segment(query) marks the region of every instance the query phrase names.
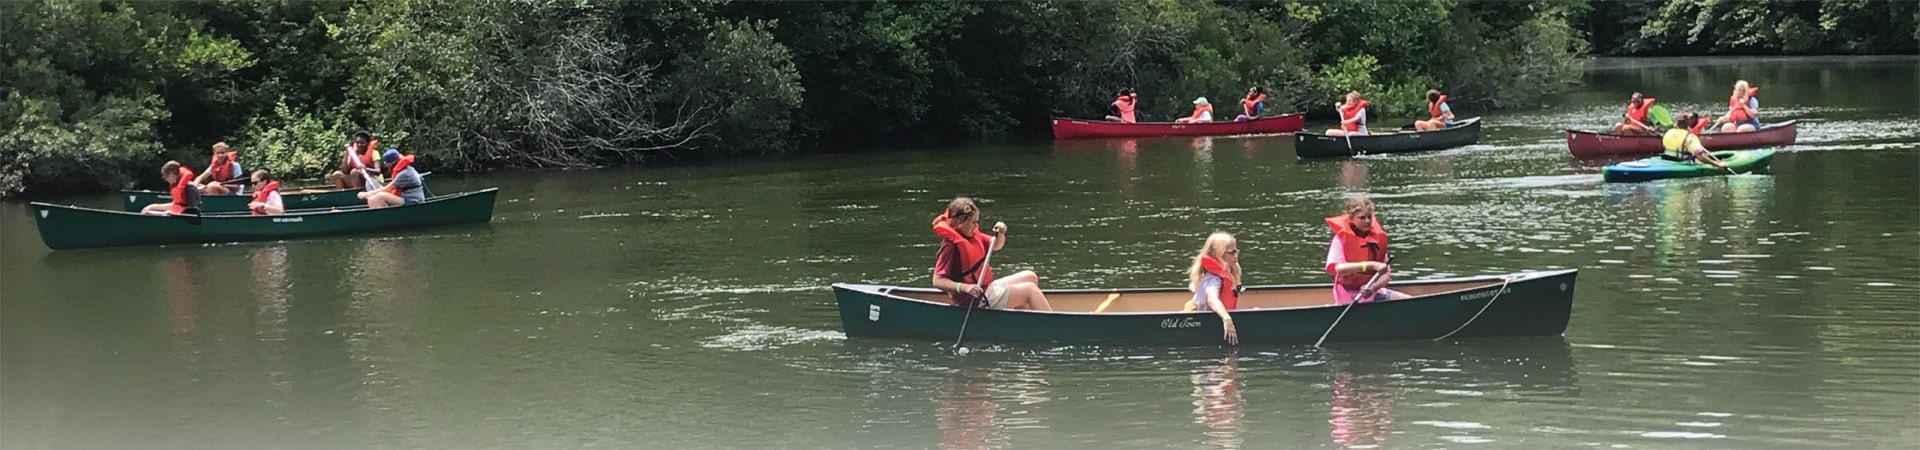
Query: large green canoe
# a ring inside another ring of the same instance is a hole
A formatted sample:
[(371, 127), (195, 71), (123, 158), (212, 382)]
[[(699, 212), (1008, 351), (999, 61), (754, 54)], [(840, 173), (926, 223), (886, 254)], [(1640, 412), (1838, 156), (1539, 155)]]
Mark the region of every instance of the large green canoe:
[[(364, 205), (366, 201), (356, 196), (362, 190), (354, 189), (332, 190), (327, 187), (318, 188), (308, 188), (296, 190), (289, 188), (282, 190), (282, 202), (286, 210)], [(205, 213), (246, 212), (251, 199), (251, 194), (245, 195), (202, 195), (200, 208)], [(138, 212), (148, 205), (172, 202), (168, 192), (148, 190), (122, 190), (123, 210), (131, 212)], [(423, 180), (432, 173), (421, 173)]]
[[(1213, 344), (1223, 342), (1221, 322), (1213, 313), (1181, 311), (1193, 295), (1184, 288), (1046, 291), (1055, 312), (979, 309), (967, 320), (967, 308), (950, 305), (945, 295), (931, 288), (836, 283), (833, 287), (846, 335), (954, 339), (966, 320), (966, 340)], [(1577, 270), (1520, 273), (1516, 275), (1394, 282), (1391, 287), (1416, 296), (1412, 299), (1355, 304), (1328, 336), (1327, 341), (1413, 340), (1494, 336), (1550, 336), (1563, 334), (1569, 320)], [(1313, 344), (1328, 330), (1345, 307), (1333, 304), (1331, 285), (1250, 286), (1240, 297), (1240, 309), (1233, 311), (1238, 337), (1244, 343), (1275, 344)]]
[(1394, 131), (1377, 131), (1372, 134), (1361, 136), (1332, 136), (1305, 132), (1295, 133), (1295, 153), (1302, 158), (1331, 157), (1348, 157), (1369, 154), (1439, 150), (1476, 144), (1481, 132), (1480, 117), (1457, 120), (1454, 125), (1443, 129), (1420, 132), (1408, 130)]
[(307, 236), (372, 232), (427, 226), (489, 222), (498, 189), (490, 189), (430, 198), (424, 203), (371, 210), (364, 206), (329, 209), (293, 210), (284, 215), (256, 216), (245, 213), (225, 213), (194, 215), (152, 215), (32, 202), (40, 235), (47, 246), (55, 250), (153, 244), (203, 243), (287, 239)]
[(1711, 153), (1729, 167), (1723, 169), (1709, 164), (1671, 161), (1659, 156), (1611, 164), (1602, 169), (1603, 179), (1609, 182), (1638, 182), (1672, 178), (1683, 178), (1730, 175), (1737, 173), (1752, 173), (1766, 168), (1775, 152), (1769, 148), (1757, 150), (1719, 151)]

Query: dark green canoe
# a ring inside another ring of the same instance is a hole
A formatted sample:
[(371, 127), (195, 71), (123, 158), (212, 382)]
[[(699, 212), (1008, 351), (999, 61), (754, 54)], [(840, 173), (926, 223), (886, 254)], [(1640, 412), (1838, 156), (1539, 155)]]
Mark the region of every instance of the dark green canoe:
[(1453, 126), (1444, 129), (1421, 132), (1411, 131), (1384, 131), (1362, 136), (1333, 136), (1304, 132), (1295, 133), (1295, 153), (1302, 158), (1335, 157), (1348, 157), (1369, 154), (1440, 150), (1475, 144), (1479, 138), (1481, 129), (1479, 116), (1455, 122)]
[[(954, 339), (966, 319), (966, 340), (1213, 344), (1223, 342), (1221, 322), (1213, 313), (1181, 311), (1193, 295), (1184, 288), (1046, 291), (1055, 312), (976, 309), (967, 320), (967, 308), (950, 305), (945, 295), (930, 288), (835, 283), (834, 291), (846, 335)], [(1395, 282), (1390, 287), (1416, 296), (1412, 299), (1355, 304), (1328, 336), (1327, 342), (1430, 339), (1499, 336), (1550, 336), (1563, 334), (1569, 320), (1577, 270), (1565, 270), (1494, 276)], [(1331, 285), (1250, 286), (1240, 297), (1240, 309), (1233, 311), (1238, 337), (1242, 343), (1275, 344), (1314, 344), (1346, 307), (1333, 304)]]
[(371, 210), (364, 206), (323, 209), (293, 210), (284, 215), (256, 216), (245, 213), (219, 213), (190, 216), (176, 215), (153, 215), (48, 204), (36, 202), (31, 204), (42, 240), (48, 247), (56, 250), (150, 244), (205, 243), (284, 239), (318, 235), (364, 233), (416, 227), (487, 222), (491, 219), (497, 188), (430, 198), (424, 203)]
[[(282, 203), (287, 210), (365, 205), (365, 200), (357, 198), (358, 189), (334, 190), (323, 188), (282, 189)], [(200, 208), (205, 213), (242, 212), (248, 211), (251, 195), (202, 195)], [(172, 202), (168, 192), (148, 190), (122, 190), (123, 210), (131, 212), (138, 212), (148, 205)], [(420, 175), (424, 180), (431, 173), (424, 173)]]
[(1610, 182), (1639, 182), (1664, 179), (1731, 175), (1737, 173), (1750, 173), (1766, 169), (1775, 151), (1770, 149), (1718, 151), (1710, 152), (1729, 167), (1723, 168), (1703, 163), (1681, 162), (1673, 161), (1657, 156), (1612, 164), (1602, 168), (1603, 180)]

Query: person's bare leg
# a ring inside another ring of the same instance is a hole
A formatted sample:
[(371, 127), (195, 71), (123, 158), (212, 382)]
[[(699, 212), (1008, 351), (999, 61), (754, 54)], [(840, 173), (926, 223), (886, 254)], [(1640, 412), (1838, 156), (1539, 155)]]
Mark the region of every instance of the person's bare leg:
[(1736, 127), (1736, 132), (1750, 132), (1757, 131), (1757, 128), (1750, 124), (1743, 124)]
[(994, 281), (998, 282), (1003, 281), (1009, 283), (1026, 283), (1037, 284), (1039, 280), (1036, 273), (1030, 271), (1021, 271)]
[(1037, 285), (1030, 283), (1016, 283), (1007, 285), (1008, 293), (1008, 309), (1026, 309), (1040, 311), (1050, 311), (1054, 310)]
[(1328, 136), (1343, 136), (1347, 133), (1342, 129), (1334, 128), (1336, 129), (1328, 129), (1324, 134)]

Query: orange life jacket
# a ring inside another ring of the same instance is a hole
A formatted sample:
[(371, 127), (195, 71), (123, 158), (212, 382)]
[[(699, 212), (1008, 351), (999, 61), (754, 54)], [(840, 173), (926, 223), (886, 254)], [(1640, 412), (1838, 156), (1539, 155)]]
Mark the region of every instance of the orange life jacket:
[(1627, 117), (1641, 125), (1645, 125), (1647, 121), (1647, 114), (1650, 108), (1655, 103), (1655, 98), (1649, 97), (1644, 97), (1637, 103), (1630, 101), (1627, 110)]
[(1201, 104), (1196, 106), (1192, 114), (1187, 118), (1191, 121), (1200, 119), (1204, 113), (1209, 114), (1212, 112), (1212, 108), (1211, 104)]
[(370, 167), (379, 157), (377, 140), (370, 140), (367, 145), (364, 154), (355, 155), (351, 143), (345, 148), (345, 157), (351, 162), (353, 166), (360, 168)]
[(230, 180), (235, 176), (231, 173), (232, 167), (232, 161), (228, 153), (221, 153), (213, 156), (210, 161), (208, 171), (210, 180), (217, 183)]
[(1227, 310), (1237, 309), (1237, 288), (1236, 281), (1223, 263), (1210, 256), (1201, 256), (1200, 261), (1202, 269), (1208, 273), (1221, 278), (1222, 284), (1219, 296), (1223, 306)]
[(182, 166), (177, 169), (178, 179), (169, 189), (170, 202), (169, 211), (176, 214), (184, 212), (188, 207), (196, 207), (198, 191), (191, 186), (195, 174), (190, 168)]
[(1441, 106), (1446, 102), (1447, 96), (1445, 95), (1440, 95), (1437, 101), (1429, 102), (1430, 119), (1442, 119), (1442, 113)]
[(1260, 105), (1265, 100), (1266, 96), (1265, 94), (1258, 94), (1255, 96), (1244, 98), (1241, 101), (1244, 110), (1251, 114), (1255, 114), (1259, 113)]
[[(1346, 262), (1361, 262), (1365, 261), (1386, 262), (1388, 238), (1377, 217), (1373, 220), (1367, 236), (1362, 237), (1354, 233), (1349, 221), (1349, 216), (1343, 214), (1324, 219), (1343, 244), (1342, 250)], [(1361, 288), (1372, 279), (1374, 272), (1358, 272), (1345, 275), (1335, 275), (1335, 282), (1354, 290)]]
[(1758, 88), (1749, 88), (1748, 92), (1743, 95), (1740, 93), (1731, 94), (1729, 99), (1730, 113), (1733, 122), (1744, 122), (1753, 118), (1746, 113), (1747, 98), (1757, 94)]
[[(277, 192), (279, 188), (279, 181), (270, 181), (258, 187), (252, 196), (250, 203), (263, 203), (267, 202), (272, 193)], [(251, 207), (252, 215), (266, 215), (266, 211), (261, 207)]]
[[(397, 179), (397, 175), (403, 170), (407, 169), (415, 159), (415, 155), (403, 155), (396, 160), (392, 168), (389, 176), (389, 180)], [(391, 182), (379, 189), (396, 195), (401, 195), (401, 189)]]
[(1346, 121), (1355, 119), (1357, 115), (1361, 113), (1367, 105), (1365, 98), (1360, 100), (1339, 109), (1342, 121), (1341, 126), (1343, 130), (1351, 132), (1359, 131), (1360, 122), (1347, 123)]
[(960, 252), (961, 266), (964, 271), (953, 281), (979, 285), (992, 281), (991, 271), (984, 261), (988, 247), (992, 242), (992, 238), (976, 229), (972, 237), (963, 236), (950, 223), (947, 213), (944, 212), (932, 222), (932, 233), (946, 241), (954, 243)]
[(1699, 135), (1704, 128), (1709, 125), (1711, 121), (1707, 118), (1703, 116), (1698, 116), (1693, 125), (1680, 124), (1678, 125), (1687, 126), (1692, 134)]
[(1136, 121), (1134, 112), (1137, 101), (1137, 94), (1130, 94), (1123, 96), (1118, 96), (1113, 104), (1119, 112), (1119, 116), (1124, 123), (1135, 123)]

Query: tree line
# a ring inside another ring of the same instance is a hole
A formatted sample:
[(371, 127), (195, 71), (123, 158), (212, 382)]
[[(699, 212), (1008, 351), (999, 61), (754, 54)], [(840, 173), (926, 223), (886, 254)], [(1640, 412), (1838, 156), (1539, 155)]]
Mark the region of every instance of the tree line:
[(755, 2), (716, 0), (425, 0), (395, 1), (225, 0), (166, 2), (88, 0), (0, 1), (0, 144), (0, 193), (7, 195), (92, 191), (155, 183), (154, 168), (169, 158), (197, 166), (213, 142), (229, 141), (245, 165), (295, 177), (319, 175), (337, 165), (348, 135), (361, 128), (439, 171), (613, 165), (655, 160), (748, 157), (830, 146), (863, 146), (1043, 133), (1051, 116), (1099, 117), (1120, 87), (1138, 88), (1152, 120), (1181, 116), (1197, 95), (1228, 105), (1251, 85), (1266, 88), (1270, 111), (1323, 112), (1348, 89), (1366, 92), (1380, 115), (1409, 115), (1424, 109), (1423, 92), (1444, 89), (1453, 103), (1486, 108), (1527, 107), (1579, 80), (1579, 58), (1587, 54), (1912, 53), (1920, 40), (1915, 3), (1854, 0), (1800, 1), (1372, 1), (908, 2)]

